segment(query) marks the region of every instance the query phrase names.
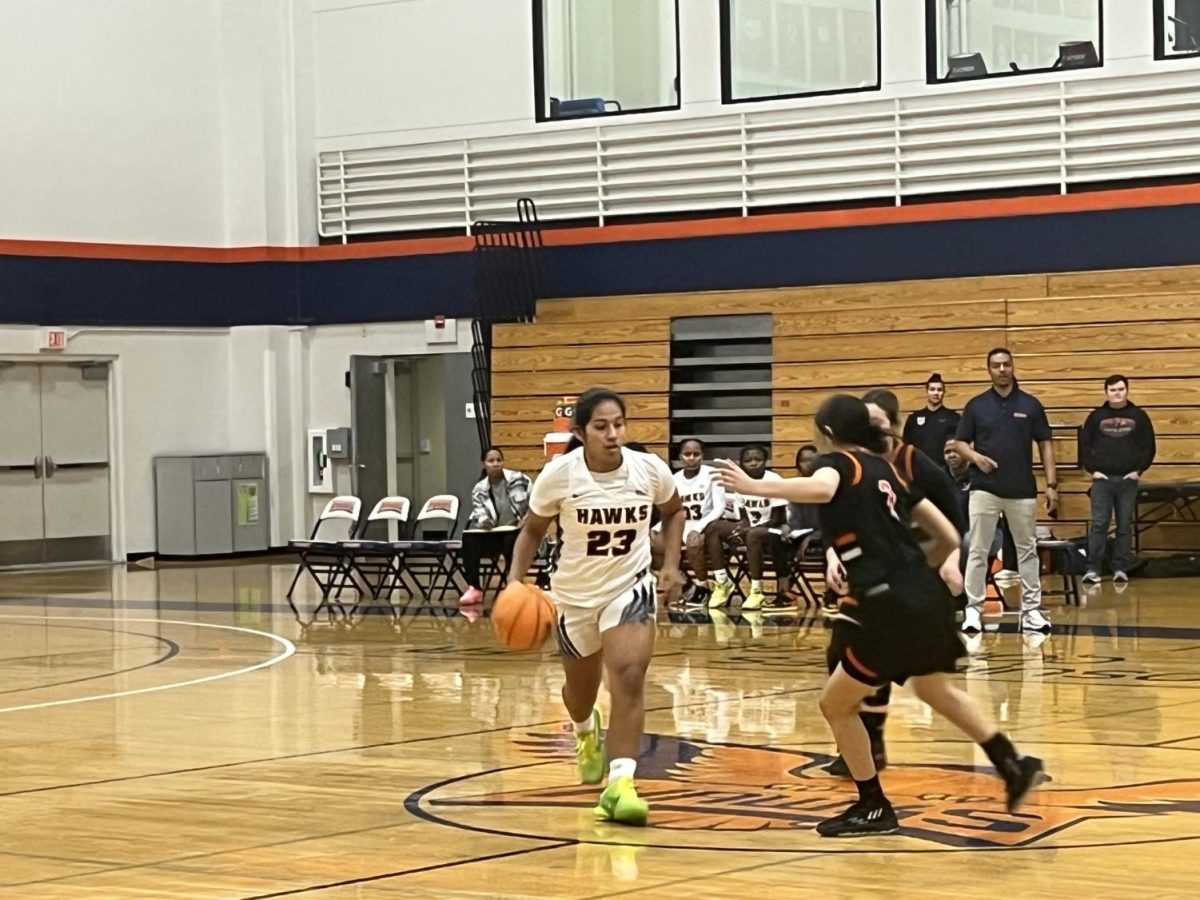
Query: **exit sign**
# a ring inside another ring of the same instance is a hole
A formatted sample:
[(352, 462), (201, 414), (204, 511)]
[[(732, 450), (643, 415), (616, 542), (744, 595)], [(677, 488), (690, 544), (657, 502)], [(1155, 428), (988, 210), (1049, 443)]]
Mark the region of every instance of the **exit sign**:
[(58, 351), (65, 350), (67, 343), (67, 333), (65, 329), (57, 328), (43, 329), (42, 336), (41, 350)]

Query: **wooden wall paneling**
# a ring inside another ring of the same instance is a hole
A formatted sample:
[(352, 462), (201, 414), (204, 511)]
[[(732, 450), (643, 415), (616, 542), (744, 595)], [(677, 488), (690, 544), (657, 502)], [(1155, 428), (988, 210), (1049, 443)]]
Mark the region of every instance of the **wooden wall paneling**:
[(1002, 299), (940, 304), (927, 302), (913, 305), (889, 307), (873, 306), (829, 311), (813, 310), (792, 310), (776, 315), (775, 337), (834, 335), (962, 329), (1003, 329), (1007, 323), (1007, 303)]
[[(1094, 351), (1125, 351), (1200, 348), (1200, 319), (1185, 319), (1171, 322), (1143, 322), (1125, 323), (1116, 328), (1110, 324), (1073, 325), (1046, 327), (1013, 327), (1008, 330), (1007, 345), (1017, 356), (1040, 353), (1056, 353)], [(1197, 296), (1196, 310), (1200, 314), (1200, 296)]]
[(921, 306), (943, 301), (953, 302), (1014, 297), (1033, 298), (1046, 296), (1046, 277), (1041, 275), (1026, 276), (995, 276), (769, 289), (560, 299), (539, 301), (537, 319), (542, 325), (592, 321), (625, 321), (637, 319), (667, 319), (680, 316), (765, 313), (785, 313), (836, 309), (848, 307), (877, 308), (888, 306)]
[[(1005, 345), (1006, 334), (1003, 328), (963, 329), (906, 332), (826, 334), (808, 334), (793, 336), (775, 336), (773, 343), (776, 362), (820, 362), (871, 361), (907, 358), (974, 357), (982, 370), (987, 352), (996, 347)], [(776, 323), (784, 317), (776, 316)]]
[(773, 367), (773, 388), (778, 389), (824, 389), (830, 392), (849, 390), (858, 394), (871, 387), (922, 386), (932, 372), (938, 371), (952, 384), (979, 378), (984, 367), (979, 356), (962, 357), (899, 359), (880, 360), (870, 363), (860, 362), (782, 363), (777, 361)]
[[(536, 324), (498, 326), (495, 330), (493, 428), (497, 442), (511, 447), (509, 461), (535, 471), (542, 466), (542, 442), (557, 397), (603, 383), (628, 395), (631, 436), (666, 455), (670, 388), (670, 319), (675, 316), (774, 313), (773, 452), (775, 467), (790, 475), (796, 449), (813, 437), (813, 413), (829, 394), (887, 386), (898, 392), (905, 416), (925, 405), (924, 380), (935, 370), (948, 379), (948, 405), (956, 409), (989, 387), (984, 356), (993, 346), (1011, 347), (1023, 387), (1042, 399), (1054, 424), (1079, 424), (1103, 399), (1102, 378), (1116, 370), (1132, 377), (1132, 399), (1151, 414), (1160, 438), (1159, 462), (1146, 477), (1149, 482), (1200, 480), (1200, 406), (1188, 405), (1200, 386), (1200, 266), (1174, 269), (970, 279), (545, 301)], [(1062, 517), (1051, 524), (1057, 535), (1082, 534), (1089, 514), (1088, 477), (1075, 466), (1076, 443), (1071, 432), (1059, 432), (1055, 441), (1063, 494)], [(1187, 545), (1181, 530), (1164, 528), (1160, 543)]]
[[(825, 399), (837, 391), (825, 388), (809, 389), (781, 389), (777, 386), (773, 393), (773, 411), (775, 416), (812, 416)], [(905, 413), (925, 405), (924, 378), (920, 378), (921, 384), (897, 385), (872, 384), (867, 387), (885, 386), (890, 387), (896, 392)], [(977, 382), (953, 383), (948, 386), (948, 406), (960, 411), (969, 398), (988, 388), (988, 383)], [(845, 392), (861, 395), (865, 389), (849, 388)]]
[(643, 342), (667, 342), (670, 338), (670, 319), (619, 320), (605, 322), (602, 327), (582, 327), (576, 324), (546, 324), (542, 323), (500, 324), (493, 327), (493, 347), (503, 349), (521, 347), (563, 347), (581, 344), (614, 344)]
[(1139, 384), (1149, 384), (1143, 378), (1194, 378), (1200, 386), (1200, 353), (1195, 349), (1182, 350), (1100, 351), (1021, 356), (1014, 359), (1018, 379), (1036, 381), (1083, 381), (1089, 383), (1093, 392), (1103, 396), (1103, 379), (1114, 372), (1120, 372), (1132, 378), (1138, 372)]
[[(540, 422), (548, 431), (552, 424), (554, 404), (559, 397), (552, 395), (528, 397), (494, 397), (492, 404), (492, 419), (494, 423), (505, 422)], [(629, 394), (625, 398), (630, 419), (646, 420), (661, 419), (666, 420), (669, 408), (669, 395), (662, 394)]]
[[(1094, 375), (1094, 381), (1065, 382), (1059, 381), (1022, 380), (1022, 387), (1037, 397), (1048, 409), (1070, 407), (1085, 409), (1095, 408), (1102, 400), (1102, 380), (1110, 372), (1102, 371)], [(1196, 395), (1200, 384), (1199, 378), (1139, 378), (1134, 385), (1132, 394), (1134, 402), (1150, 411), (1155, 407), (1177, 408)], [(1021, 376), (1021, 360), (1017, 359), (1018, 377)], [(1198, 375), (1200, 375), (1200, 352), (1197, 356)], [(1126, 373), (1133, 379), (1135, 373)]]
[(1200, 266), (1180, 266), (1054, 274), (1046, 276), (1047, 286), (1047, 296), (1062, 297), (1110, 294), (1138, 294), (1200, 290)]
[(668, 342), (648, 343), (599, 345), (580, 345), (492, 349), (492, 373), (521, 372), (558, 372), (577, 369), (593, 369), (595, 379), (602, 379), (613, 369), (632, 369), (668, 366), (670, 362), (670, 346)]
[(773, 420), (773, 437), (776, 442), (810, 442), (815, 434), (815, 421), (813, 416), (776, 416)]
[(1008, 323), (1010, 327), (1021, 326), (1082, 325), (1108, 323), (1186, 321), (1195, 319), (1200, 293), (1171, 293), (1159, 294), (1066, 298), (1057, 296), (1049, 300), (1008, 300)]
[(602, 385), (623, 393), (666, 394), (669, 390), (669, 368), (661, 368), (569, 371), (494, 373), (492, 377), (493, 395), (499, 397), (522, 397), (539, 396), (556, 397), (565, 394), (579, 394), (591, 387)]

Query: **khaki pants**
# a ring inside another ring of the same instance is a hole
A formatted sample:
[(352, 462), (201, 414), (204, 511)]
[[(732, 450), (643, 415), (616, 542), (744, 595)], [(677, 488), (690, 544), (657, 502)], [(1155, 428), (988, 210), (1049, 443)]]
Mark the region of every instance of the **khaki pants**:
[(988, 559), (999, 518), (1003, 514), (1007, 522), (1015, 544), (1022, 591), (1022, 613), (1041, 608), (1042, 594), (1040, 579), (1040, 563), (1037, 552), (1036, 523), (1037, 499), (1005, 499), (983, 491), (972, 491), (970, 495), (969, 514), (970, 525), (968, 558), (965, 575), (965, 585), (969, 607), (980, 612), (985, 598)]

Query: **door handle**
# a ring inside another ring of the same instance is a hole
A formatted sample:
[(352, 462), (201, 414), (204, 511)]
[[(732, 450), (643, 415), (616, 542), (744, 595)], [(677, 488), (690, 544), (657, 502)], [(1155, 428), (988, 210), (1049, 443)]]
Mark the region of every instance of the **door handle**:
[(43, 463), (44, 467), (45, 477), (48, 479), (52, 479), (57, 468), (51, 456), (46, 456)]
[(33, 467), (35, 479), (40, 479), (43, 477), (43, 456), (35, 456)]

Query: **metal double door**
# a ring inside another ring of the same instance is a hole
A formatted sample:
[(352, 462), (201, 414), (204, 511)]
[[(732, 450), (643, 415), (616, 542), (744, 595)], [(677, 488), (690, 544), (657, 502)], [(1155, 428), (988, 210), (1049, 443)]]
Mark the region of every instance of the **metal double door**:
[(29, 363), (0, 361), (0, 422), (5, 430), (0, 440), (0, 565), (26, 565), (111, 559), (110, 508), (108, 363)]

